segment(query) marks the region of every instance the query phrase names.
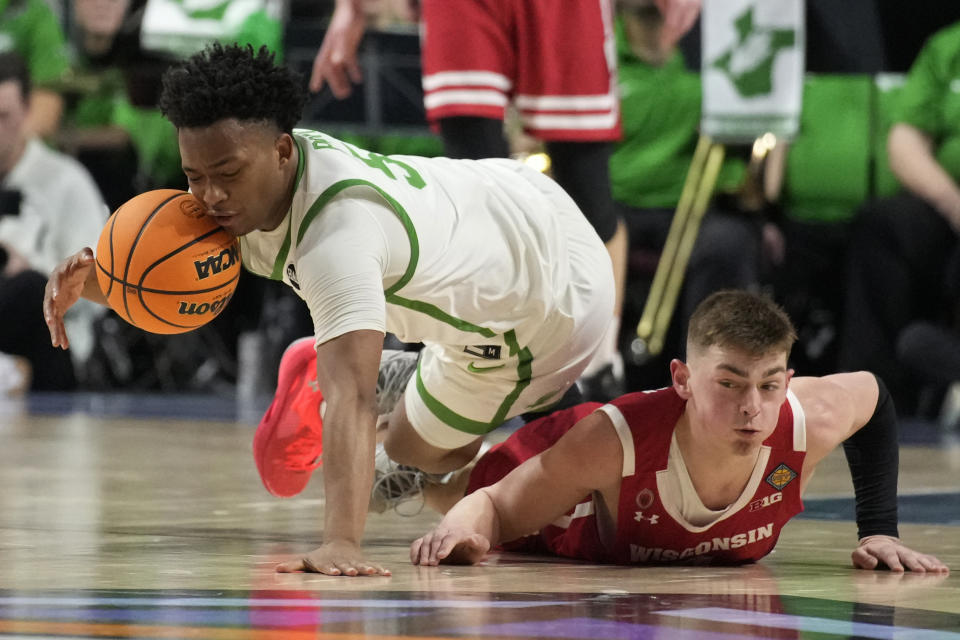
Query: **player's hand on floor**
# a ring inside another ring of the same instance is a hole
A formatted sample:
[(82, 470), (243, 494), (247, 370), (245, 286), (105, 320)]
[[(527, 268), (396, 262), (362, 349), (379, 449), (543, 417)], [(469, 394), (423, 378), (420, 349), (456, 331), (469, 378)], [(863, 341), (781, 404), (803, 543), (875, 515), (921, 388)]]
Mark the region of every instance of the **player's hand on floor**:
[(391, 572), (379, 565), (366, 560), (360, 546), (353, 543), (342, 541), (333, 541), (322, 545), (299, 559), (282, 563), (275, 568), (277, 572), (286, 573), (299, 572), (318, 573), (334, 576), (390, 576)]
[(886, 567), (893, 571), (900, 572), (907, 570), (918, 573), (948, 573), (949, 569), (944, 563), (934, 556), (918, 552), (907, 547), (897, 538), (880, 535), (864, 537), (852, 555), (852, 560), (855, 567), (863, 569), (874, 569)]
[(66, 311), (78, 301), (94, 265), (94, 254), (90, 248), (86, 248), (68, 257), (53, 270), (48, 279), (45, 289), (43, 305), (44, 319), (49, 329), (52, 346), (67, 349), (69, 345), (63, 320)]
[(474, 564), (482, 560), (490, 548), (490, 542), (485, 536), (463, 529), (451, 529), (443, 527), (439, 527), (424, 536), (416, 540), (411, 544), (410, 557), (413, 564), (433, 566), (440, 564)]

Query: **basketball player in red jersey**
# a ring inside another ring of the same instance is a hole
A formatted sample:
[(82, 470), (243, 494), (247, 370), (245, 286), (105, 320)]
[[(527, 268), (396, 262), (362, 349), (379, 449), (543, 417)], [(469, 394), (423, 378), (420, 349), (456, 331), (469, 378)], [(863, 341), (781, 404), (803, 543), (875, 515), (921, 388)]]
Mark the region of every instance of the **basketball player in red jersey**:
[(939, 559), (910, 549), (898, 539), (896, 497), (898, 462), (895, 411), (884, 384), (867, 371), (795, 379), (786, 362), (796, 334), (787, 315), (767, 298), (741, 291), (721, 291), (707, 298), (690, 318), (687, 342), (688, 360), (670, 362), (673, 386), (654, 391), (628, 394), (605, 405), (583, 404), (529, 423), (480, 459), (467, 479), (466, 496), (448, 511), (439, 526), (411, 545), (411, 561), (423, 565), (478, 562), (492, 546), (619, 564), (689, 563), (736, 564), (758, 560), (772, 550), (785, 523), (802, 510), (801, 494), (816, 465), (838, 445), (844, 444), (854, 483), (859, 544), (851, 557), (856, 568), (945, 573), (949, 570)]

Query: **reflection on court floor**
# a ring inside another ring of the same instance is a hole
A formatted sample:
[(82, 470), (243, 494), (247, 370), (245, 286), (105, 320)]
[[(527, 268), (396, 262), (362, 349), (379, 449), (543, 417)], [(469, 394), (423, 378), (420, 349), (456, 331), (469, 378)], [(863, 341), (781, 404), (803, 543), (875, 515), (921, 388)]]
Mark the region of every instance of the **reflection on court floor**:
[(325, 593), (204, 591), (195, 592), (123, 591), (76, 592), (0, 593), (0, 637), (14, 636), (60, 638), (91, 637), (150, 638), (355, 638), (448, 638), (481, 637), (546, 639), (559, 638), (591, 640), (664, 638), (669, 639), (802, 638), (814, 633), (816, 638), (902, 638), (914, 640), (960, 640), (960, 615), (788, 596), (718, 596), (679, 594), (634, 594), (520, 593), (427, 595), (414, 593), (366, 592), (362, 598), (333, 596)]
[(321, 482), (314, 481), (296, 499), (280, 500), (266, 494), (253, 464), (250, 446), (258, 411), (223, 398), (126, 395), (38, 397), (0, 407), (0, 640), (100, 638), (250, 640), (445, 638), (734, 640), (740, 638), (960, 640), (960, 455), (934, 442), (901, 450), (902, 535), (913, 547), (938, 555), (956, 570), (949, 577), (852, 570), (849, 556), (856, 542), (849, 474), (841, 451), (823, 462), (809, 487), (804, 516), (787, 525), (774, 553), (755, 565), (740, 567), (616, 567), (499, 553), (475, 567), (415, 567), (408, 562), (408, 543), (436, 523), (438, 516), (425, 511), (407, 519), (393, 513), (370, 516), (365, 543), (369, 556), (392, 570), (393, 577), (351, 578), (275, 573), (275, 566), (321, 544), (324, 501)]

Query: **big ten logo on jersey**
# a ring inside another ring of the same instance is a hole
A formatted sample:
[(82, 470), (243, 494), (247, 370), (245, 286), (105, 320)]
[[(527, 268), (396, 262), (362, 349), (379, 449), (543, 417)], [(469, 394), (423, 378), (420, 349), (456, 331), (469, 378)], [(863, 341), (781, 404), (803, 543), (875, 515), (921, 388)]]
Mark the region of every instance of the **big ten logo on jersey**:
[(198, 260), (194, 261), (198, 279), (203, 280), (213, 275), (221, 273), (224, 269), (228, 269), (239, 261), (239, 249), (237, 243), (231, 246), (222, 250), (219, 254), (212, 255), (202, 260)]
[(783, 498), (783, 494), (781, 492), (777, 492), (754, 501), (749, 504), (749, 512), (753, 512), (777, 503), (781, 502)]
[(232, 293), (223, 297), (210, 302), (204, 302), (200, 303), (192, 302), (180, 301), (177, 313), (183, 316), (204, 315), (208, 314), (217, 315), (227, 304), (232, 297)]

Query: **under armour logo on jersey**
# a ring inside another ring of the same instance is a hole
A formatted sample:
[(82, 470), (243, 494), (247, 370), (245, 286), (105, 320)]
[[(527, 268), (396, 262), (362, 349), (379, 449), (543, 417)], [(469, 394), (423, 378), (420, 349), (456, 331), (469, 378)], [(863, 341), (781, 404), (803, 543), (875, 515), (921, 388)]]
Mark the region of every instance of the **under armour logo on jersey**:
[(642, 522), (646, 520), (652, 525), (657, 524), (659, 519), (659, 514), (655, 514), (648, 516), (644, 516), (642, 511), (637, 511), (635, 517), (635, 521)]
[(287, 266), (286, 271), (286, 275), (291, 284), (295, 289), (300, 290), (300, 285), (297, 279), (295, 268), (292, 263)]
[(313, 392), (318, 392), (320, 391), (319, 384), (317, 379), (307, 380), (307, 385), (310, 387)]

